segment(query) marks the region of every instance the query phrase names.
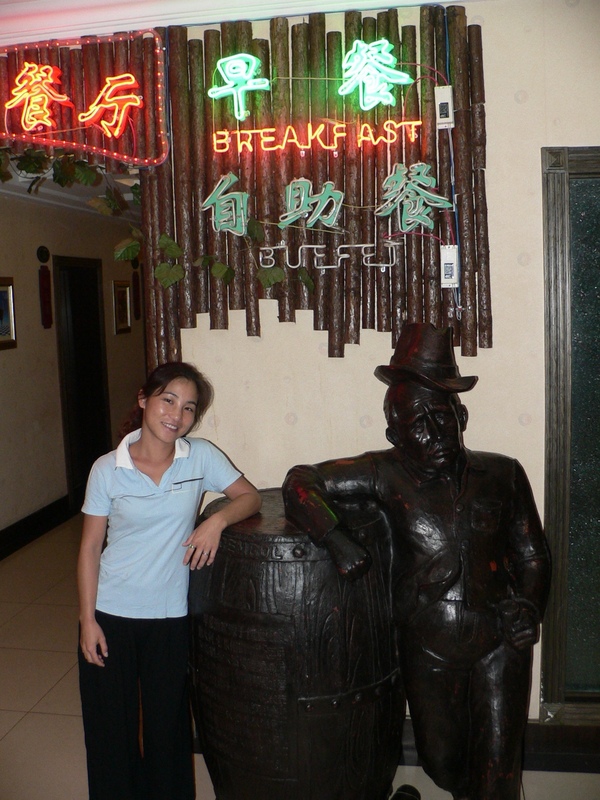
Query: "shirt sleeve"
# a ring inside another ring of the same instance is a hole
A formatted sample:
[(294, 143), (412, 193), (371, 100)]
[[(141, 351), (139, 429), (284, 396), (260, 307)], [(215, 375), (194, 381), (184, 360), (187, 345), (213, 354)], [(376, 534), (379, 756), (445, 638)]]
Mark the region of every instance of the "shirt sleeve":
[(210, 442), (206, 440), (195, 440), (202, 443), (203, 450), (204, 472), (203, 490), (208, 491), (221, 493), (243, 474), (234, 467), (228, 458), (220, 449)]
[(111, 498), (108, 489), (108, 472), (111, 466), (106, 463), (106, 456), (95, 462), (91, 469), (86, 488), (86, 492), (84, 502), (81, 510), (83, 513), (95, 516), (109, 516), (111, 508)]

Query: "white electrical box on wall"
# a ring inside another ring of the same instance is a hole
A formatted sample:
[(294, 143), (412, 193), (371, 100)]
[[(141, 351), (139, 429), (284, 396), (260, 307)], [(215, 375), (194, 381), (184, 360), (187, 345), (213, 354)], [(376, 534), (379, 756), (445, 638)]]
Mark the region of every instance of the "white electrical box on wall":
[(453, 93), (452, 86), (448, 85), (441, 85), (434, 88), (435, 101), (436, 105), (436, 119), (437, 129), (450, 129), (454, 127), (454, 116)]
[(441, 283), (441, 288), (458, 288), (460, 284), (458, 246), (456, 245), (440, 245), (440, 261)]

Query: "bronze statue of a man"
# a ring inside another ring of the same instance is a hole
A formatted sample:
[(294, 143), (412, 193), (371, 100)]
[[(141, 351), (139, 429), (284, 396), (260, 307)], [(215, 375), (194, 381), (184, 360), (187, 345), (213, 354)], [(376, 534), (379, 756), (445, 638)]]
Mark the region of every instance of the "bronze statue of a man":
[(392, 593), (399, 634), (400, 658), (418, 753), (428, 775), (457, 800), (519, 800), (521, 753), (529, 700), (532, 648), (537, 639), (549, 589), (550, 563), (548, 548), (527, 478), (518, 461), (502, 455), (470, 451), (462, 442), (468, 414), (458, 395), (473, 388), (478, 378), (460, 376), (454, 356), (451, 329), (439, 330), (428, 324), (405, 325), (389, 366), (379, 366), (374, 374), (388, 385), (384, 406), (391, 449), (289, 470), (283, 489), (287, 516), (320, 544), (327, 547), (341, 574), (354, 580), (369, 568), (369, 554), (351, 538), (344, 519), (346, 501), (376, 500), (386, 515), (392, 532)]

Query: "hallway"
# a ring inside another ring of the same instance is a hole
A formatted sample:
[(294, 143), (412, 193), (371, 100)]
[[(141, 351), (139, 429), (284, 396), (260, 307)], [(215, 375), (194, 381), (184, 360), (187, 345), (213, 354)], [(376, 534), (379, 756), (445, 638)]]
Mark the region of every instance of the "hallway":
[[(77, 680), (77, 602), (75, 570), (81, 519), (76, 517), (0, 562), (0, 800), (84, 800), (87, 796), (85, 757)], [(530, 773), (524, 775), (524, 800), (600, 800), (600, 774)], [(404, 783), (414, 784), (421, 792), (423, 800), (447, 800), (450, 795), (437, 789), (419, 768), (401, 767), (396, 774), (395, 788)], [(214, 800), (214, 793), (202, 757), (196, 755), (197, 800)]]

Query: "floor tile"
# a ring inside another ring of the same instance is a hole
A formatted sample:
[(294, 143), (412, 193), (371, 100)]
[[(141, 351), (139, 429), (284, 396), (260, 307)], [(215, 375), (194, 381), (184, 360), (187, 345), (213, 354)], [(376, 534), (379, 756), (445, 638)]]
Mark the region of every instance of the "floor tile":
[(26, 607), (26, 604), (18, 603), (0, 602), (0, 627), (9, 620)]
[(69, 716), (38, 714), (27, 714), (0, 742), (0, 797), (4, 800), (84, 800), (88, 797), (83, 734), (81, 718)]
[(9, 648), (69, 652), (76, 653), (78, 644), (78, 608), (73, 606), (29, 604), (0, 628), (0, 648)]
[(40, 604), (55, 605), (63, 605), (78, 606), (78, 600), (77, 581), (75, 569), (72, 574), (67, 576), (57, 583), (45, 593), (39, 596), (35, 602)]
[(32, 713), (59, 714), (81, 716), (81, 708), (79, 688), (79, 673), (78, 666), (76, 665), (55, 685), (49, 691), (32, 709)]
[(11, 711), (29, 711), (70, 671), (77, 661), (76, 654), (70, 653), (0, 648), (0, 709)]
[(19, 720), (23, 718), (25, 712), (11, 711), (0, 710), (0, 740), (16, 725)]

